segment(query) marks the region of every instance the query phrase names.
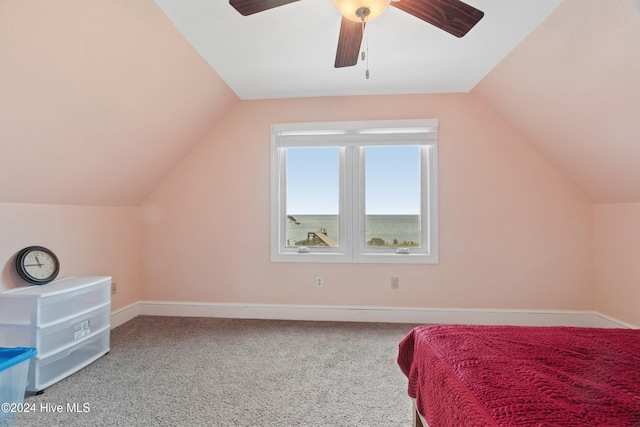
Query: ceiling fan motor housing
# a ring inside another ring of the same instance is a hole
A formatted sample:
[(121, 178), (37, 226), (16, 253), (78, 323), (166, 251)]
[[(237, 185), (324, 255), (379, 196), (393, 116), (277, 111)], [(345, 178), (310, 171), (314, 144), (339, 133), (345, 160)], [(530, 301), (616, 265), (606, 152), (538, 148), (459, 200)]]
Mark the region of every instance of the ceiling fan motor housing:
[(384, 12), (390, 3), (390, 0), (334, 0), (334, 3), (342, 15), (349, 20), (356, 22), (360, 22), (369, 21), (377, 17)]
[(370, 15), (371, 11), (368, 7), (361, 7), (357, 9), (355, 13), (358, 18), (363, 21)]

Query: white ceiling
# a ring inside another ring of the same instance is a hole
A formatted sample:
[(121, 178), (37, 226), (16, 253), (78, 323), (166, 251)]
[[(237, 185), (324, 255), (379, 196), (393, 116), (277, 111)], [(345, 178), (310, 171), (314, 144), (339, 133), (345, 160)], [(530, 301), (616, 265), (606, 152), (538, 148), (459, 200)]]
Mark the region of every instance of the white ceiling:
[(183, 35), (241, 99), (253, 99), (345, 95), (469, 92), (563, 1), (561, 0), (466, 0), (469, 4), (485, 12), (483, 19), (464, 37), (459, 39), (394, 7), (390, 7), (378, 18), (368, 23), (362, 46), (368, 45), (370, 78), (365, 79), (366, 61), (352, 67), (337, 69), (333, 67), (341, 17), (331, 0), (304, 0), (246, 17), (242, 16), (224, 0), (154, 0)]

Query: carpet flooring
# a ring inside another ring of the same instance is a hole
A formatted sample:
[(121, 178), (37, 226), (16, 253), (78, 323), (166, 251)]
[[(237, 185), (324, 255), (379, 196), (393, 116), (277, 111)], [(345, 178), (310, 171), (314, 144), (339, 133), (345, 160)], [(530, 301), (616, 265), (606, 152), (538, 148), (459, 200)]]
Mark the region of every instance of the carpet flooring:
[[(140, 316), (111, 331), (111, 352), (69, 377), (51, 386), (41, 395), (27, 397), (25, 401), (35, 412), (19, 414), (17, 426), (174, 426), (339, 427), (346, 426), (390, 427), (411, 426), (411, 402), (407, 394), (407, 381), (396, 364), (397, 344), (415, 325), (397, 324), (158, 317)], [(68, 403), (75, 404), (80, 411), (67, 411)], [(48, 411), (58, 405), (65, 407), (61, 413)]]

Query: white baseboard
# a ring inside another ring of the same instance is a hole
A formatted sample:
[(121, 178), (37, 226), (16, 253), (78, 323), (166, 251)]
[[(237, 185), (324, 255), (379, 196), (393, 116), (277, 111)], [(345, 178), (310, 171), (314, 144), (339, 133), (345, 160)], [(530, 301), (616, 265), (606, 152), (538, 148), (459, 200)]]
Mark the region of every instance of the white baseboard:
[(620, 320), (610, 316), (597, 312), (595, 312), (598, 316), (607, 321), (620, 325), (619, 327), (622, 327), (632, 329), (640, 329), (640, 327)]
[(111, 313), (111, 330), (127, 322), (140, 315), (140, 305), (138, 301), (122, 308)]
[(635, 326), (622, 322), (594, 311), (555, 310), (536, 310), (437, 308), (394, 307), (372, 306), (329, 306), (227, 303), (174, 302), (158, 301), (140, 301), (112, 313), (112, 329), (139, 315), (185, 317), (203, 317), (290, 320), (376, 322), (427, 324), (467, 324), (490, 325), (506, 324), (524, 326), (569, 326), (619, 328), (635, 328)]

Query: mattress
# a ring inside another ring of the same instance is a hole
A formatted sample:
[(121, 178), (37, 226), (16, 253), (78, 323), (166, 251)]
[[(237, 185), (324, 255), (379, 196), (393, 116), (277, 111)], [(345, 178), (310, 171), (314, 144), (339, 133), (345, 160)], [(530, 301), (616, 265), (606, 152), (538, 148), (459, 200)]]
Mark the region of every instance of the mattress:
[(398, 364), (408, 379), (408, 395), (415, 399), (416, 407), (431, 427), (488, 426), (575, 426), (640, 427), (640, 330), (563, 327), (540, 327), (436, 325), (415, 327), (399, 344)]

